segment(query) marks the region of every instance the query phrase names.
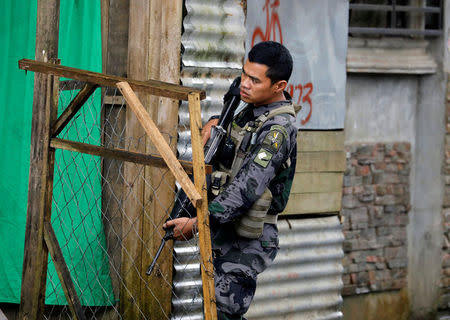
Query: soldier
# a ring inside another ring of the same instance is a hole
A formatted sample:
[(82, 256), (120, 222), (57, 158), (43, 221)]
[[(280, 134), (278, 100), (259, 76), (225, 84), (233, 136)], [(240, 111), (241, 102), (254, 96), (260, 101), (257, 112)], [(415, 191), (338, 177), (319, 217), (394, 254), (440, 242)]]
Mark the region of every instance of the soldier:
[[(278, 244), (277, 216), (286, 207), (295, 170), (296, 158), (296, 138), (298, 129), (295, 123), (295, 112), (291, 98), (285, 90), (292, 71), (292, 58), (288, 50), (279, 43), (270, 41), (257, 44), (250, 51), (242, 70), (240, 89), (240, 99), (246, 103), (237, 109), (232, 123), (227, 130), (227, 137), (219, 158), (218, 170), (213, 173), (211, 190), (216, 197), (209, 203), (211, 235), (214, 259), (216, 300), (219, 319), (242, 319), (252, 300), (255, 292), (257, 275), (266, 269), (272, 262), (277, 254)], [(180, 218), (166, 222), (164, 228), (174, 226), (174, 238), (179, 239), (190, 238), (196, 227), (196, 218)], [(208, 140), (208, 134), (212, 125), (217, 124), (217, 120), (213, 119), (206, 124), (204, 130), (204, 141)]]

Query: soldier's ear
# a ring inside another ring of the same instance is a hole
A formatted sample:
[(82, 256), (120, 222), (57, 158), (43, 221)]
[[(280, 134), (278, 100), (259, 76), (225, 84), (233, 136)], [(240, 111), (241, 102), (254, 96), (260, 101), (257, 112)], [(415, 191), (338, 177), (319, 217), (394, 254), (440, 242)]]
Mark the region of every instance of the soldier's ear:
[(275, 93), (279, 93), (284, 91), (287, 85), (287, 81), (283, 80), (281, 80), (277, 82), (272, 86), (274, 87), (274, 91)]

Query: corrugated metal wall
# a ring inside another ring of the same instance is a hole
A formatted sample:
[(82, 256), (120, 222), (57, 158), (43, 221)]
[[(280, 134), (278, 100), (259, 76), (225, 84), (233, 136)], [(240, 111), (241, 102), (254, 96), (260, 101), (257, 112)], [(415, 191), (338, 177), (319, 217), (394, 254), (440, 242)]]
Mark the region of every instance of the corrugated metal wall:
[[(320, 320), (342, 319), (340, 308), (342, 300), (340, 296), (343, 252), (342, 248), (343, 236), (338, 218), (334, 216), (295, 220), (280, 220), (278, 224), (280, 232), (280, 250), (274, 264), (260, 276), (255, 299), (247, 315), (248, 319), (309, 319)], [(182, 58), (182, 84), (203, 89), (207, 92), (207, 98), (202, 101), (202, 115), (204, 123), (211, 115), (219, 114), (222, 107), (222, 98), (234, 78), (240, 74), (244, 56), (245, 18), (239, 1), (230, 0), (224, 1), (186, 0), (185, 5), (187, 9), (183, 24), (182, 46), (184, 50)], [(203, 319), (200, 267), (192, 261), (199, 261), (192, 255), (199, 254), (195, 243), (175, 242), (175, 269), (172, 319)], [(187, 105), (183, 103), (180, 108), (179, 117), (180, 126), (178, 148), (180, 159), (191, 159), (190, 132)]]
[[(244, 13), (238, 1), (231, 0), (223, 1), (193, 0), (185, 0), (187, 12), (183, 22), (184, 31), (182, 37), (182, 71), (181, 80), (184, 85), (206, 90), (207, 98), (201, 102), (203, 122), (207, 122), (210, 116), (220, 114), (224, 94), (227, 90), (234, 78), (240, 74), (245, 52), (244, 48), (245, 34)], [(180, 130), (178, 144), (178, 151), (181, 159), (190, 159), (192, 154), (190, 144), (190, 137), (188, 111), (187, 103), (183, 102), (180, 108), (179, 117)]]
[[(240, 74), (245, 52), (244, 48), (245, 36), (244, 14), (239, 1), (230, 0), (222, 1), (196, 0), (185, 0), (186, 14), (183, 21), (184, 32), (181, 39), (183, 52), (181, 82), (185, 85), (206, 90), (207, 98), (201, 101), (202, 113), (202, 118), (205, 123), (210, 116), (220, 114), (223, 104), (223, 96), (234, 79)], [(197, 245), (193, 242), (183, 242), (177, 241), (174, 247), (174, 263), (175, 273), (173, 285), (174, 287), (172, 319), (185, 319), (194, 320), (203, 319), (203, 312), (202, 285), (200, 271), (199, 261)], [(179, 113), (179, 125), (178, 152), (181, 159), (187, 160), (192, 158), (189, 127), (188, 106), (186, 102), (182, 102)]]
[(336, 216), (294, 220), (280, 220), (278, 224), (280, 241), (280, 249), (273, 265), (259, 276), (256, 294), (251, 306), (246, 316), (250, 319), (312, 319), (316, 320), (335, 319), (341, 319), (343, 314), (339, 311), (342, 301), (340, 291), (343, 285), (341, 276), (343, 270), (342, 263), (343, 253), (342, 244), (344, 239), (339, 220)]
[(203, 307), (202, 284), (199, 260), (199, 251), (197, 239), (194, 239), (190, 241), (176, 241), (174, 247), (174, 266), (175, 272), (173, 280), (172, 316), (171, 320), (183, 320), (181, 319), (198, 320), (203, 319)]
[[(256, 294), (251, 306), (246, 316), (249, 320), (254, 319), (290, 319), (333, 320), (342, 319), (343, 315), (340, 311), (342, 302), (340, 291), (343, 285), (341, 276), (343, 269), (342, 264), (343, 252), (342, 245), (344, 238), (339, 220), (337, 216), (292, 220), (279, 220), (278, 224), (280, 241), (280, 249), (273, 265), (259, 276)], [(202, 313), (201, 282), (199, 265), (192, 262), (199, 260), (192, 255), (199, 253), (195, 243), (177, 242), (175, 248), (176, 261), (175, 266), (176, 274), (174, 280), (173, 319), (203, 319)]]

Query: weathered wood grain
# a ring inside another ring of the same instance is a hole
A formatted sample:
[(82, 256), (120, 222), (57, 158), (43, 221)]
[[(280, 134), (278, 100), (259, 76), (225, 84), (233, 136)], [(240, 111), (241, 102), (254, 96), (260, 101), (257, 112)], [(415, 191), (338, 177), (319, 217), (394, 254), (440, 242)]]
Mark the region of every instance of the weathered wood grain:
[(53, 261), (53, 263), (62, 287), (71, 312), (74, 319), (84, 320), (86, 318), (83, 310), (77, 293), (70, 274), (69, 270), (64, 259), (63, 255), (52, 226), (50, 222), (44, 222), (44, 237), (46, 245), (49, 251)]
[(201, 202), (202, 198), (192, 182), (184, 171), (176, 157), (153, 121), (129, 85), (125, 82), (119, 82), (116, 86), (120, 89), (128, 104), (132, 109), (145, 131), (152, 141), (165, 161), (175, 177), (195, 207)]
[[(161, 157), (134, 152), (113, 148), (107, 148), (63, 139), (53, 138), (50, 144), (51, 147), (65, 150), (89, 154), (106, 158), (110, 158), (118, 160), (162, 168), (166, 168), (167, 166), (163, 158)], [(193, 173), (193, 165), (191, 161), (179, 160), (180, 163), (184, 170), (189, 174)], [(212, 173), (212, 166), (208, 165), (204, 167), (207, 173)]]
[(203, 200), (197, 208), (197, 213), (199, 237), (199, 243), (201, 262), (202, 281), (203, 287), (204, 309), (205, 319), (212, 320), (217, 319), (217, 315), (215, 299), (214, 275), (213, 271), (211, 241), (210, 235), (207, 196), (207, 191), (204, 164), (205, 166), (204, 157), (203, 146), (200, 132), (202, 127), (200, 103), (200, 96), (194, 92), (189, 95), (189, 103), (190, 123), (194, 169), (194, 180), (198, 191), (202, 194)]
[(64, 128), (76, 114), (96, 89), (98, 85), (87, 83), (81, 90), (74, 98), (60, 116), (55, 122), (52, 126), (52, 136), (57, 136)]
[(154, 95), (166, 97), (181, 100), (187, 100), (189, 92), (198, 92), (203, 100), (206, 96), (205, 91), (173, 84), (155, 80), (148, 80), (144, 81), (140, 80), (134, 80), (112, 75), (108, 75), (100, 73), (63, 66), (57, 66), (49, 63), (36, 61), (27, 59), (21, 59), (19, 62), (19, 68), (23, 70), (36, 72), (46, 74), (52, 74), (56, 76), (65, 77), (77, 80), (84, 81), (107, 87), (115, 87), (118, 82), (128, 82), (133, 90), (145, 92)]

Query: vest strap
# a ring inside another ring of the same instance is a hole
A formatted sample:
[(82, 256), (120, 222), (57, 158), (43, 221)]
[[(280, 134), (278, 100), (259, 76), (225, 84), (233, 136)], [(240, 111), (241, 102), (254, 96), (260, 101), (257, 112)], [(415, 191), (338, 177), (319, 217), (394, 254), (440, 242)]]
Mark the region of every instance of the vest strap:
[(267, 214), (264, 219), (264, 223), (271, 224), (277, 224), (278, 216), (279, 215), (273, 215)]

